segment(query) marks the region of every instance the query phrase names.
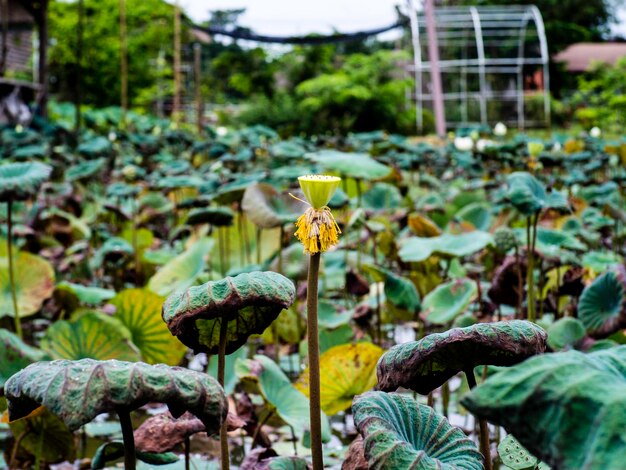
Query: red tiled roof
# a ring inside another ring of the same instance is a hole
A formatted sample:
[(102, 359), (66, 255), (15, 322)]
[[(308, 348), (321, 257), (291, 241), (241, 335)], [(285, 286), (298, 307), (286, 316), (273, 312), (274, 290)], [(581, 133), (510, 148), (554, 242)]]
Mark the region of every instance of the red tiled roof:
[(577, 43), (569, 46), (563, 51), (554, 56), (555, 62), (564, 62), (568, 71), (575, 72), (582, 72), (587, 71), (594, 62), (603, 62), (613, 65), (621, 58), (626, 56), (626, 43)]

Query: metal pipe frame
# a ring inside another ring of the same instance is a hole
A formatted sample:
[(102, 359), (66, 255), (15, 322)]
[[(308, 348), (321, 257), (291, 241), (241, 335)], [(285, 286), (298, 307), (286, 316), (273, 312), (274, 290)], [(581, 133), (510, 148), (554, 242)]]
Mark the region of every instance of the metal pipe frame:
[[(480, 122), (486, 124), (490, 120), (487, 111), (488, 101), (514, 101), (516, 105), (517, 120), (508, 122), (515, 123), (521, 130), (530, 125), (537, 125), (539, 121), (529, 121), (525, 118), (524, 99), (526, 95), (523, 80), (525, 66), (541, 68), (543, 76), (544, 125), (550, 125), (549, 60), (546, 34), (541, 14), (537, 6), (514, 5), (503, 7), (466, 7), (440, 8), (435, 11), (436, 35), (440, 47), (453, 47), (461, 49), (462, 57), (458, 59), (439, 60), (437, 65), (442, 74), (456, 73), (460, 81), (460, 92), (443, 92), (443, 101), (458, 101), (462, 111), (462, 117), (466, 122), (468, 100), (478, 101), (480, 108)], [(405, 0), (411, 24), (413, 63), (406, 68), (415, 74), (415, 95), (418, 132), (422, 133), (424, 102), (432, 102), (432, 94), (424, 91), (426, 74), (430, 73), (432, 68), (429, 62), (422, 59), (422, 48), (427, 42), (423, 27), (427, 24), (422, 11), (418, 11), (414, 0)], [(515, 90), (497, 91), (489, 90), (488, 77), (515, 75)], [(486, 52), (487, 45), (491, 55), (499, 56), (505, 48), (515, 47), (517, 42), (517, 57), (489, 57)], [(467, 74), (478, 74), (478, 90), (468, 89)], [(539, 55), (534, 47), (527, 51), (526, 45), (535, 40), (538, 46)], [(477, 54), (473, 57), (466, 53), (475, 48)], [(532, 23), (535, 28), (528, 28)]]

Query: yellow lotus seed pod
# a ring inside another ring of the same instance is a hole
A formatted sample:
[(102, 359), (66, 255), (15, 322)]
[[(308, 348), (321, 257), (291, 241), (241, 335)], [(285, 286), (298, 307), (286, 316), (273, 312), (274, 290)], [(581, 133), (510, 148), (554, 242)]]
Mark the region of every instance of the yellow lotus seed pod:
[(320, 209), (327, 205), (341, 182), (341, 178), (332, 176), (322, 175), (306, 175), (298, 178), (299, 183), (306, 198), (309, 203), (315, 209)]

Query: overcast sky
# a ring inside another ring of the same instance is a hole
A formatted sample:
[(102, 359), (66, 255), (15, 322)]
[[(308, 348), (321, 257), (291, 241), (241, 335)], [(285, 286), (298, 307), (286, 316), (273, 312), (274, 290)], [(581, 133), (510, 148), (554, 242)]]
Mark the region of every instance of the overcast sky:
[[(271, 35), (304, 35), (311, 32), (330, 33), (335, 28), (342, 32), (356, 31), (384, 26), (393, 22), (396, 18), (394, 5), (399, 4), (404, 5), (406, 0), (179, 0), (180, 4), (195, 21), (207, 20), (209, 10), (224, 9), (246, 8), (246, 14), (242, 17), (241, 24), (252, 28), (255, 32)], [(614, 29), (618, 34), (626, 35), (626, 10), (622, 10), (619, 15), (621, 22)], [(167, 0), (172, 3), (176, 0)], [(413, 0), (417, 4), (419, 0)]]
[(347, 32), (384, 26), (396, 20), (394, 6), (399, 0), (179, 0), (182, 7), (195, 21), (208, 19), (208, 10), (246, 8), (246, 14), (242, 17), (241, 24), (250, 27), (257, 32), (273, 35), (302, 35), (313, 32), (326, 33), (332, 32), (333, 26), (343, 32)]

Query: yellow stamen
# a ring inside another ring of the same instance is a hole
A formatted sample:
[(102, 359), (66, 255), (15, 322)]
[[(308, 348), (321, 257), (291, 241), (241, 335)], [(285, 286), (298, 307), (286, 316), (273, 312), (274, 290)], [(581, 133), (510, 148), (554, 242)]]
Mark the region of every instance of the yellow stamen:
[(331, 247), (338, 244), (338, 236), (341, 232), (329, 208), (326, 206), (319, 209), (309, 207), (302, 216), (300, 216), (296, 222), (296, 230), (295, 235), (304, 247), (304, 252), (310, 254), (327, 251)]

